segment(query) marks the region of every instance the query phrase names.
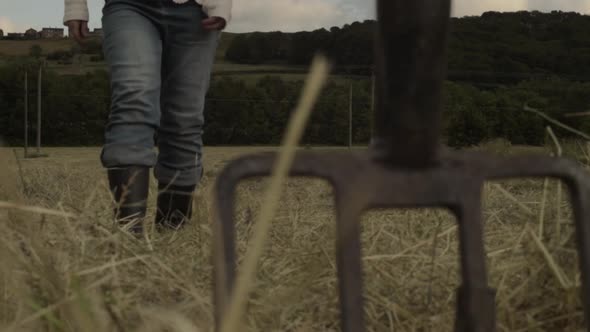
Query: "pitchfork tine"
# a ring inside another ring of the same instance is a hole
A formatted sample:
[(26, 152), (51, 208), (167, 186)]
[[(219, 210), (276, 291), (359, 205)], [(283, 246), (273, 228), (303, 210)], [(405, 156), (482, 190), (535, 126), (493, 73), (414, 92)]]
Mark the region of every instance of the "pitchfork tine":
[(585, 312), (585, 320), (589, 331), (590, 329), (590, 207), (588, 203), (590, 200), (590, 186), (586, 180), (588, 175), (583, 173), (584, 179), (579, 179), (574, 183), (569, 184), (572, 199), (573, 211), (576, 225), (576, 237), (578, 249), (580, 273), (581, 272), (582, 291), (584, 294), (582, 299)]
[(454, 209), (459, 225), (459, 237), (462, 280), (462, 284), (457, 291), (457, 301), (455, 327), (455, 331), (459, 332), (478, 331), (495, 331), (495, 290), (489, 288), (485, 263), (486, 259), (484, 248), (481, 203), (481, 178), (476, 178), (472, 181), (464, 183), (464, 196), (460, 206)]

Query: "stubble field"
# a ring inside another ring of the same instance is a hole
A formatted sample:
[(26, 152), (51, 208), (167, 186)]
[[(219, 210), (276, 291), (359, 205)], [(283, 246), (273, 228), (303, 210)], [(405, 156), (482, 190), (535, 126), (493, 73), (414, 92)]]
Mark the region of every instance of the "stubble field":
[[(48, 158), (22, 160), (22, 149), (14, 156), (12, 149), (0, 149), (0, 331), (212, 331), (211, 283), (212, 187), (217, 175), (225, 164), (239, 155), (274, 149), (233, 147), (205, 149), (205, 177), (196, 195), (195, 206), (197, 213), (188, 227), (178, 232), (157, 233), (149, 229), (144, 238), (136, 239), (114, 228), (111, 217), (111, 203), (105, 175), (98, 161), (99, 148), (47, 148)], [(523, 179), (485, 184), (484, 214), (490, 283), (497, 291), (498, 331), (580, 331), (583, 327), (580, 280), (567, 193), (554, 181)], [(362, 221), (365, 310), (369, 331), (452, 331), (455, 311), (455, 289), (459, 284), (458, 246), (454, 218), (444, 210), (404, 210), (370, 211)], [(311, 179), (292, 179), (287, 182), (279, 212), (273, 223), (269, 245), (259, 268), (256, 290), (250, 299), (245, 331), (337, 331), (339, 322), (334, 244), (335, 215), (331, 189), (326, 183)], [(239, 202), (235, 215), (238, 225), (238, 251), (244, 253), (267, 180), (254, 178), (239, 187)], [(153, 181), (148, 214), (150, 222), (154, 214), (155, 186)], [(501, 147), (501, 153), (523, 153), (518, 149)], [(550, 153), (543, 148), (534, 153)]]

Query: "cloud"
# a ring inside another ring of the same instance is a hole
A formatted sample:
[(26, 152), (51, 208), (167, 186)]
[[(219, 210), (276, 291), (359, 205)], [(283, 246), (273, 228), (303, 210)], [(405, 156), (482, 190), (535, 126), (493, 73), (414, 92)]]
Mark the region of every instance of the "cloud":
[(549, 11), (555, 10), (570, 11), (574, 11), (584, 13), (590, 13), (590, 0), (569, 0), (566, 2), (559, 2), (555, 0), (528, 0), (528, 4), (527, 8), (530, 10)]
[(526, 9), (528, 0), (480, 0), (476, 1), (468, 0), (463, 0), (459, 1), (453, 1), (452, 16), (457, 17), (476, 15), (480, 15), (484, 12), (489, 11), (499, 11), (506, 12), (524, 10)]
[(343, 6), (341, 1), (296, 0), (295, 0), (251, 0), (247, 1), (234, 1), (233, 15), (233, 19), (228, 29), (230, 31), (242, 32), (247, 31), (279, 31), (289, 32), (305, 30), (314, 30), (322, 27), (339, 26), (345, 23), (349, 23), (355, 20), (355, 13), (351, 10), (346, 10), (347, 6)]
[[(375, 18), (375, 0), (250, 0), (248, 1), (234, 1), (233, 20), (227, 31), (235, 32), (264, 31), (274, 31), (278, 30), (288, 32), (317, 29), (322, 27), (339, 26), (356, 21)], [(453, 0), (452, 16), (459, 17), (470, 15), (480, 15), (484, 12), (489, 11), (511, 12), (525, 10), (535, 10), (548, 11), (552, 10), (573, 11), (585, 13), (590, 13), (590, 0), (476, 0)]]
[(453, 16), (478, 15), (486, 11), (497, 11), (506, 12), (526, 10), (537, 10), (546, 12), (554, 10), (571, 11), (586, 13), (590, 13), (590, 0), (569, 0), (565, 1), (555, 0), (480, 0), (476, 1), (468, 0), (457, 0), (453, 2)]
[(4, 16), (0, 16), (0, 29), (2, 29), (5, 33), (12, 32), (21, 32), (22, 28), (16, 24), (9, 18)]
[(376, 0), (339, 0), (342, 7), (353, 16), (363, 19), (368, 18), (374, 19), (376, 16)]
[[(227, 30), (233, 32), (270, 31), (276, 30), (289, 31), (312, 30), (323, 27), (339, 26), (356, 21), (375, 18), (375, 0), (234, 0), (233, 20)], [(0, 28), (7, 32), (24, 31), (30, 25), (34, 27), (49, 26), (60, 26), (63, 13), (63, 0), (0, 0), (0, 13), (6, 16), (0, 16)], [(453, 0), (453, 16), (478, 15), (486, 11), (551, 10), (574, 11), (585, 13), (590, 13), (590, 0)], [(101, 8), (105, 1), (93, 0), (87, 0), (92, 17), (90, 22), (91, 28), (100, 27)], [(38, 6), (39, 11), (30, 11), (31, 6)]]

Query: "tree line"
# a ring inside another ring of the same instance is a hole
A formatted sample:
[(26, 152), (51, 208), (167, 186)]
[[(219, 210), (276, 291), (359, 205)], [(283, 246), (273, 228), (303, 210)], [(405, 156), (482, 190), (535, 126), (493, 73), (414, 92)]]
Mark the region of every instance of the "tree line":
[[(457, 147), (476, 145), (486, 140), (500, 137), (508, 139), (514, 144), (536, 145), (543, 143), (547, 123), (539, 116), (523, 111), (524, 104), (537, 108), (546, 114), (578, 129), (590, 132), (590, 120), (564, 118), (564, 113), (585, 110), (590, 101), (590, 83), (580, 82), (555, 77), (523, 81), (515, 85), (493, 89), (480, 89), (469, 84), (447, 81), (444, 86), (443, 119), (444, 136), (449, 145)], [(205, 112), (206, 120), (204, 140), (207, 145), (278, 144), (303, 87), (302, 81), (284, 79), (279, 76), (266, 76), (253, 83), (231, 77), (214, 78), (207, 98)], [(43, 88), (43, 142), (47, 145), (69, 146), (74, 145), (101, 145), (110, 103), (109, 72), (98, 70), (88, 74), (64, 77), (50, 71), (44, 71)], [(349, 92), (352, 83), (353, 139), (355, 144), (366, 144), (370, 141), (372, 124), (371, 79), (342, 80), (338, 79), (328, 84), (315, 107), (303, 140), (304, 144), (333, 145), (345, 145), (348, 141)], [(30, 134), (34, 138), (36, 120), (36, 63), (32, 60), (28, 62), (12, 63), (0, 67), (0, 135), (10, 144), (18, 145), (23, 143), (24, 101), (24, 71), (28, 70), (30, 82), (29, 106)], [(567, 132), (557, 132), (562, 136), (568, 136)]]
[[(554, 11), (550, 13), (522, 11), (510, 13), (487, 12), (479, 16), (452, 18), (449, 46), (449, 78), (454, 81), (463, 81), (481, 85), (486, 84), (514, 84), (523, 80), (554, 75), (570, 78), (574, 80), (588, 80), (590, 76), (590, 27), (590, 16), (569, 12)], [(260, 64), (281, 62), (296, 65), (304, 65), (309, 63), (316, 51), (321, 50), (342, 67), (355, 66), (373, 66), (373, 46), (375, 21), (368, 20), (328, 29), (320, 29), (306, 32), (288, 33), (277, 32), (240, 34), (232, 39), (225, 56), (228, 61), (249, 64)]]

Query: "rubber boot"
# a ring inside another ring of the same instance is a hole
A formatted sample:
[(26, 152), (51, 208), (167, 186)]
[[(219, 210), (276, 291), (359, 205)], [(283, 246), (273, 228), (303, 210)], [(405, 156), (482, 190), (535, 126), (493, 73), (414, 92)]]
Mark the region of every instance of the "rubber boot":
[(192, 216), (192, 206), (193, 196), (196, 186), (177, 186), (160, 183), (158, 186), (158, 192), (157, 207), (155, 223), (157, 228), (162, 229), (169, 229), (178, 230), (190, 220)]
[(115, 200), (116, 204), (114, 211), (115, 220), (123, 227), (129, 227), (129, 231), (133, 233), (140, 233), (143, 228), (143, 219), (146, 214), (148, 194), (149, 192), (149, 181), (150, 173), (148, 167), (138, 166), (126, 166), (124, 167), (108, 169), (108, 176), (110, 188)]

